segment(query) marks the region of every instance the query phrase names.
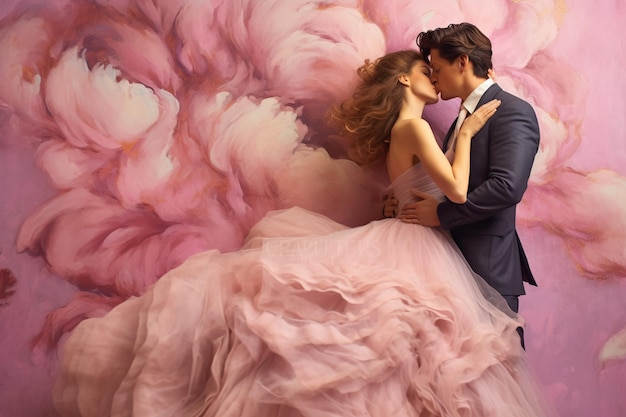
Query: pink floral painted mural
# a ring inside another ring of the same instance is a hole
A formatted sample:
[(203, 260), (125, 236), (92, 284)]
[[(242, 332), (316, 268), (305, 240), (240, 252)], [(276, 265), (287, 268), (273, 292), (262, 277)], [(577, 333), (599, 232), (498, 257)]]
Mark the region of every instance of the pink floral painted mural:
[[(317, 2), (306, 0), (169, 1), (147, 0), (5, 0), (0, 6), (0, 327), (0, 417), (55, 416), (50, 395), (57, 357), (57, 347), (81, 319), (102, 315), (123, 300), (142, 293), (161, 276), (193, 254), (210, 249), (238, 250), (249, 228), (269, 210), (299, 205), (351, 225), (363, 224), (379, 215), (381, 190), (386, 184), (379, 172), (364, 170), (345, 159), (344, 143), (324, 124), (325, 109), (351, 92), (357, 66), (388, 51), (413, 47), (417, 32), (459, 21), (474, 22), (493, 40), (497, 83), (533, 104), (541, 123), (542, 143), (518, 221), (539, 286), (523, 298), (521, 311), (528, 323), (527, 353), (538, 377), (561, 415), (616, 417), (624, 415), (626, 403), (622, 387), (626, 373), (626, 208), (625, 83), (626, 50), (621, 44), (626, 32), (620, 21), (626, 6), (617, 1), (600, 6), (581, 0), (482, 1), (344, 0)], [(452, 121), (457, 103), (442, 102), (426, 110), (437, 132), (442, 135)]]

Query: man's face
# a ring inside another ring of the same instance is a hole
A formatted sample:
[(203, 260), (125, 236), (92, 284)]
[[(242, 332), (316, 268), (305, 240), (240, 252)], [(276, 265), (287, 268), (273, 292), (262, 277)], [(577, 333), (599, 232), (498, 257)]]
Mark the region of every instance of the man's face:
[(462, 88), (462, 74), (459, 65), (458, 59), (451, 63), (447, 60), (440, 57), (438, 49), (431, 50), (430, 63), (432, 70), (431, 77), (431, 81), (434, 85), (436, 90), (440, 95), (443, 100), (446, 100), (460, 96)]

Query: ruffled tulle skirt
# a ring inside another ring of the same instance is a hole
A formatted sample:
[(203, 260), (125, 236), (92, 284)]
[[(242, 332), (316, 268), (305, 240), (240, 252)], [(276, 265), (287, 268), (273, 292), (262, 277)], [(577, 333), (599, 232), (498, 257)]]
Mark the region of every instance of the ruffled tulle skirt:
[(472, 273), (461, 255), (443, 232), (390, 219), (378, 221), (359, 228), (349, 228), (306, 210), (295, 208), (270, 213), (254, 227), (241, 251), (222, 254), (214, 250), (196, 255), (160, 279), (145, 295), (125, 301), (102, 318), (84, 320), (64, 343), (54, 395), (55, 405), (62, 416), (127, 416), (306, 417), (501, 416), (541, 416), (547, 414), (527, 366), (516, 331), (522, 323), (486, 285)]

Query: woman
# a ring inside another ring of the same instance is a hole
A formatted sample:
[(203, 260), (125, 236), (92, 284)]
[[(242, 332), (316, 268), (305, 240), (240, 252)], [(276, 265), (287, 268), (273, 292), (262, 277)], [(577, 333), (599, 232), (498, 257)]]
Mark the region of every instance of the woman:
[[(298, 207), (269, 214), (253, 228), (242, 250), (224, 254), (214, 251), (197, 254), (159, 280), (145, 295), (124, 302), (102, 318), (85, 320), (74, 330), (64, 346), (55, 393), (55, 405), (62, 416), (343, 416), (544, 416), (515, 331), (520, 319), (504, 307), (493, 307), (502, 300), (473, 274), (451, 241), (440, 231), (387, 219), (352, 229)], [(425, 105), (437, 100), (426, 63), (414, 50), (389, 54), (374, 63), (367, 63), (359, 71), (363, 79), (352, 100), (335, 109), (333, 116), (354, 139), (356, 157), (365, 164), (386, 156), (392, 187), (401, 201), (409, 199), (413, 188), (462, 201), (467, 188), (470, 137), (485, 124), (499, 103), (495, 102), (477, 111), (461, 128), (452, 165), (440, 151), (428, 125), (420, 118)]]

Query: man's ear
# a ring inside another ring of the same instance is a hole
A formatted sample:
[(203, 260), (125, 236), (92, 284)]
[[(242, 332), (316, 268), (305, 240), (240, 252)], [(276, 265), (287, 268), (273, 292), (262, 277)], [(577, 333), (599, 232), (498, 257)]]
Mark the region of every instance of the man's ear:
[(407, 74), (403, 74), (398, 77), (398, 81), (405, 86), (409, 86), (410, 83), (409, 78)]
[(458, 60), (459, 70), (462, 72), (467, 69), (468, 69), (470, 61), (468, 55), (464, 54), (458, 57)]

